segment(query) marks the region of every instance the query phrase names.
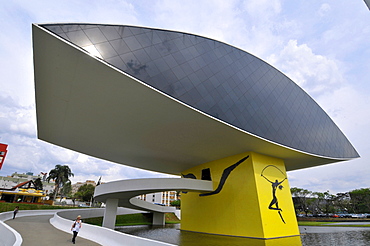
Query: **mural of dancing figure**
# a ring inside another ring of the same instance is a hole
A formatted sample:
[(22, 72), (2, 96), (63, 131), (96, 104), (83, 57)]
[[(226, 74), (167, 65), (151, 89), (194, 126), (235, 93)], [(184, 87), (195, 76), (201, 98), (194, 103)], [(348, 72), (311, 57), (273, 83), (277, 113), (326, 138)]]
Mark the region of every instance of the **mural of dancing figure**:
[[(278, 199), (276, 195), (277, 188), (279, 188), (281, 191), (283, 188), (283, 186), (281, 185), (287, 178), (284, 174), (280, 169), (273, 165), (268, 165), (262, 170), (261, 175), (264, 178), (269, 182), (271, 183), (272, 189), (272, 199), (268, 207), (269, 209), (273, 210), (277, 210), (281, 219), (284, 224), (285, 222), (281, 213), (282, 211), (278, 204)], [(268, 168), (274, 168), (278, 170), (284, 177), (281, 181), (275, 179), (275, 181), (272, 181), (265, 176), (264, 173)]]

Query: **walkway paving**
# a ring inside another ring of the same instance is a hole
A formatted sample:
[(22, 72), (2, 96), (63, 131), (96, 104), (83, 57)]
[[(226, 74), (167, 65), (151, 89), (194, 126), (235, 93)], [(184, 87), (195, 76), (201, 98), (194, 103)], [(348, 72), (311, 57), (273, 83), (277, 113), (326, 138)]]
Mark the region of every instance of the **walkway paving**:
[[(50, 224), (49, 219), (53, 216), (49, 215), (41, 215), (39, 216), (27, 216), (18, 218), (5, 221), (5, 223), (21, 234), (23, 241), (22, 245), (29, 246), (57, 246), (72, 245), (72, 233), (67, 233), (59, 230), (55, 228)], [(77, 236), (76, 245), (83, 246), (92, 246), (101, 245), (86, 239)], [(80, 229), (83, 230), (83, 227)]]

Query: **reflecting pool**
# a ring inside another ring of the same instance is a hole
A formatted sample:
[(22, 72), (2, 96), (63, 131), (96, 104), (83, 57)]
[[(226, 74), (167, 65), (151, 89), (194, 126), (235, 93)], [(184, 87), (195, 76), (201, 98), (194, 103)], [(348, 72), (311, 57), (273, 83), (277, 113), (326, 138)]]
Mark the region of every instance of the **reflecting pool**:
[(175, 225), (157, 226), (134, 226), (116, 227), (116, 230), (133, 235), (177, 245), (184, 246), (193, 246), (197, 245), (208, 246), (243, 246), (247, 245), (256, 246), (276, 246), (287, 245), (292, 246), (296, 245), (309, 246), (315, 245), (352, 246), (361, 246), (370, 245), (370, 228), (352, 227), (300, 227), (301, 236), (276, 239), (266, 240), (235, 237), (220, 236), (207, 234), (182, 231), (179, 230), (180, 224), (173, 224)]

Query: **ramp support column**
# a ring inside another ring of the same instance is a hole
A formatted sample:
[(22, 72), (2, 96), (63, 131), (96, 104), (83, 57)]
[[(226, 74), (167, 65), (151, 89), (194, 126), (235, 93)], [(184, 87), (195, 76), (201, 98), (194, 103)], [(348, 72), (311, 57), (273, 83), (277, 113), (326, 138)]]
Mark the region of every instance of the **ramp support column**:
[(115, 225), (117, 212), (118, 204), (118, 199), (107, 199), (106, 202), (106, 207), (104, 213), (103, 221), (102, 226), (110, 229), (114, 229)]
[(157, 212), (153, 212), (153, 225), (165, 225), (165, 213)]

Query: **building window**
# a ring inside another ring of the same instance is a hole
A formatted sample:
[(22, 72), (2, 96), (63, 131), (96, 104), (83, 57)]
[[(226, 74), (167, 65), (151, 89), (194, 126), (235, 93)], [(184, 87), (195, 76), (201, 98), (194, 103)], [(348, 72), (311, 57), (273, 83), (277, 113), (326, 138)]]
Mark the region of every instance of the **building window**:
[(201, 179), (203, 180), (207, 180), (212, 181), (211, 176), (210, 168), (206, 168), (208, 169), (204, 169), (202, 170), (202, 174)]

